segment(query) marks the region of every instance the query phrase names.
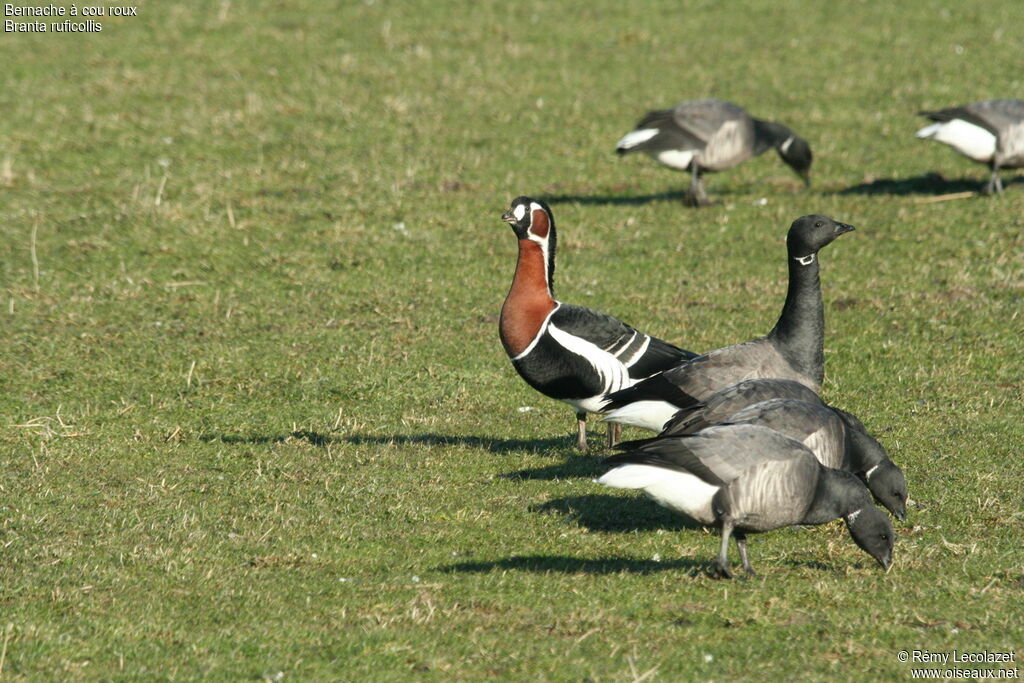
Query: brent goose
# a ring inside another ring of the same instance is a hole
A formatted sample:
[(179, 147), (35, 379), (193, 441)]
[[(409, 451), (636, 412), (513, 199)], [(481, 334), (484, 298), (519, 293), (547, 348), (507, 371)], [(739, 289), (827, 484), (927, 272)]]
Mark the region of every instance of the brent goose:
[(842, 517), (854, 541), (886, 570), (891, 566), (894, 535), (888, 517), (873, 505), (865, 485), (851, 473), (823, 466), (805, 446), (766, 427), (743, 424), (711, 427), (693, 435), (655, 439), (632, 451), (610, 457), (604, 462), (615, 467), (596, 481), (610, 487), (640, 489), (659, 504), (707, 526), (719, 527), (723, 533), (716, 567), (721, 575), (732, 578), (728, 560), (728, 539), (734, 534), (744, 569), (753, 575), (746, 548), (746, 535), (792, 525), (818, 525)]
[(984, 189), (985, 194), (995, 194), (1003, 192), (1003, 185), (998, 172), (1000, 168), (1024, 168), (1024, 101), (1013, 99), (995, 99), (934, 111), (924, 111), (918, 112), (935, 123), (916, 131), (917, 138), (931, 139), (948, 145), (973, 161), (987, 165), (991, 171), (990, 179)]
[(752, 118), (744, 109), (730, 102), (711, 98), (685, 101), (671, 109), (651, 111), (638, 122), (635, 129), (618, 141), (616, 150), (619, 155), (643, 151), (666, 167), (691, 172), (691, 183), (683, 201), (688, 205), (699, 206), (710, 204), (701, 177), (702, 173), (729, 169), (772, 148), (776, 149), (780, 157), (809, 185), (809, 170), (813, 159), (809, 144), (784, 125)]
[(787, 296), (780, 316), (773, 329), (765, 337), (716, 350), (687, 361), (607, 396), (606, 411), (616, 411), (614, 420), (658, 431), (678, 410), (692, 405), (727, 387), (747, 379), (762, 378), (791, 379), (819, 392), (824, 376), (824, 317), (817, 252), (839, 236), (855, 228), (822, 215), (808, 215), (795, 220), (788, 232), (787, 245), (789, 276)]
[[(555, 223), (550, 208), (542, 201), (521, 196), (515, 199), (501, 218), (511, 225), (518, 239), (518, 259), (512, 285), (501, 309), (500, 322), (500, 339), (517, 372), (532, 387), (548, 397), (565, 402), (575, 410), (578, 422), (578, 448), (586, 450), (586, 414), (600, 412), (604, 394), (628, 387), (637, 380), (673, 366), (696, 355), (643, 333), (611, 316), (586, 308), (557, 301), (553, 295), (556, 243)], [(609, 445), (613, 445), (617, 431), (609, 425)]]
[[(805, 445), (826, 466), (853, 472), (864, 481), (877, 502), (887, 508), (897, 519), (906, 520), (907, 484), (902, 470), (892, 462), (882, 445), (868, 433), (863, 424), (852, 414), (825, 404), (813, 391), (796, 381), (774, 379), (757, 379), (742, 382), (718, 392), (705, 401), (680, 410), (669, 420), (656, 438), (692, 434), (714, 424), (754, 424), (768, 427)], [(622, 449), (636, 448), (652, 439), (625, 442), (618, 446)]]

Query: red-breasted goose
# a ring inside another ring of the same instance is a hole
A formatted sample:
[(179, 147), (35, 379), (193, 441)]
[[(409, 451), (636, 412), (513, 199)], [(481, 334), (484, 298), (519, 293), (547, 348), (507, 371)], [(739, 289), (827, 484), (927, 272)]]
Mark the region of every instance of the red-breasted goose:
[[(716, 393), (706, 400), (678, 411), (664, 426), (656, 438), (692, 434), (714, 424), (754, 424), (768, 427), (806, 445), (824, 465), (854, 473), (865, 483), (877, 502), (885, 507), (899, 520), (906, 519), (907, 485), (903, 472), (890, 458), (882, 445), (868, 433), (863, 424), (852, 414), (825, 404), (811, 389), (797, 382), (777, 379), (756, 379), (742, 382)], [(623, 442), (618, 448), (625, 449), (635, 448), (654, 439)]]
[(934, 111), (924, 111), (918, 112), (935, 123), (916, 131), (917, 138), (934, 140), (948, 145), (960, 153), (976, 162), (989, 166), (991, 173), (989, 181), (983, 190), (987, 194), (996, 194), (1004, 191), (998, 171), (1002, 168), (1024, 168), (1024, 101), (1013, 99), (995, 99)]
[(674, 169), (691, 172), (691, 183), (683, 201), (688, 205), (701, 207), (709, 202), (701, 177), (703, 173), (729, 169), (772, 148), (776, 149), (780, 157), (809, 185), (809, 170), (813, 159), (809, 144), (784, 125), (752, 118), (744, 109), (733, 103), (717, 99), (699, 99), (683, 102), (671, 109), (651, 111), (639, 121), (634, 130), (617, 142), (617, 154), (622, 155), (634, 152), (644, 152), (662, 164)]
[(691, 406), (732, 385), (748, 379), (775, 378), (795, 380), (818, 393), (824, 377), (824, 317), (817, 252), (838, 237), (855, 228), (822, 215), (808, 215), (795, 220), (788, 232), (787, 245), (789, 276), (787, 296), (780, 316), (774, 327), (766, 336), (740, 344), (719, 349), (686, 361), (627, 388), (608, 395), (605, 411), (615, 411), (616, 421), (643, 426), (657, 432), (681, 408)]
[(792, 525), (818, 525), (843, 517), (854, 541), (886, 570), (891, 566), (894, 534), (887, 516), (873, 505), (865, 485), (851, 473), (823, 466), (805, 446), (766, 427), (743, 424), (710, 427), (694, 435), (654, 439), (637, 449), (608, 458), (605, 462), (615, 467), (596, 481), (614, 488), (641, 489), (657, 503), (705, 525), (719, 527), (723, 532), (717, 566), (719, 574), (732, 578), (728, 557), (729, 536), (735, 536), (744, 569), (753, 575), (746, 548), (746, 535)]
[[(586, 308), (556, 301), (553, 291), (556, 243), (556, 230), (552, 212), (544, 201), (519, 196), (501, 218), (511, 225), (518, 239), (519, 253), (514, 279), (501, 311), (500, 322), (501, 341), (516, 370), (529, 385), (546, 396), (567, 403), (575, 410), (578, 422), (578, 447), (586, 451), (586, 413), (600, 413), (603, 394), (627, 387), (637, 381), (696, 355), (643, 333), (611, 316)], [(613, 444), (616, 434), (609, 426), (609, 444)]]

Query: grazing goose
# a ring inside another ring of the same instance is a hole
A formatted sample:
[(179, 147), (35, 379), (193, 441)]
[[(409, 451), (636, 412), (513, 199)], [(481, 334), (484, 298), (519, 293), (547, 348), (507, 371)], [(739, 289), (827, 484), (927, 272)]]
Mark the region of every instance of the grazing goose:
[(656, 432), (681, 408), (690, 406), (727, 387), (747, 379), (774, 378), (795, 380), (818, 393), (824, 377), (824, 318), (817, 252), (839, 236), (855, 228), (822, 215), (809, 215), (797, 219), (789, 229), (787, 240), (789, 279), (787, 296), (780, 316), (775, 326), (766, 336), (744, 343), (716, 350), (687, 361), (607, 396), (606, 411), (615, 411), (613, 421), (641, 426)]
[[(642, 333), (613, 317), (579, 306), (561, 303), (554, 298), (553, 289), (556, 243), (556, 231), (552, 211), (543, 201), (518, 196), (502, 217), (512, 228), (518, 238), (519, 252), (514, 278), (500, 314), (500, 339), (517, 372), (532, 387), (548, 397), (568, 403), (576, 412), (578, 423), (578, 448), (586, 450), (586, 413), (601, 412), (602, 395), (630, 386), (634, 381), (670, 367), (696, 355), (666, 342)], [(609, 428), (609, 445), (613, 445), (617, 430)]]
[(809, 144), (784, 125), (752, 118), (744, 109), (732, 103), (716, 99), (699, 99), (683, 102), (672, 109), (651, 111), (638, 122), (635, 129), (618, 141), (616, 150), (619, 155), (642, 151), (667, 167), (691, 172), (691, 183), (683, 202), (692, 207), (710, 204), (700, 174), (729, 169), (772, 148), (776, 149), (780, 157), (809, 185), (809, 170), (813, 159)]
[(850, 470), (854, 472), (863, 480), (878, 502), (887, 508), (899, 520), (905, 520), (908, 491), (905, 476), (900, 468), (892, 462), (883, 446), (870, 434), (858, 418), (840, 408), (830, 407), (843, 421), (845, 426)]
[[(714, 424), (753, 424), (765, 426), (802, 443), (826, 466), (853, 472), (865, 483), (877, 502), (885, 507), (899, 520), (906, 519), (907, 485), (902, 470), (893, 463), (880, 443), (871, 436), (861, 422), (850, 413), (827, 405), (811, 390), (798, 382), (774, 379), (757, 379), (745, 381), (714, 394), (707, 400), (679, 411), (669, 420), (656, 438), (692, 434)], [(618, 448), (631, 450), (655, 439), (622, 442)]]
[(948, 145), (963, 155), (976, 162), (988, 165), (991, 171), (990, 179), (984, 189), (985, 194), (994, 194), (1003, 192), (1002, 183), (998, 172), (1000, 168), (1024, 168), (1024, 101), (1013, 99), (995, 99), (934, 111), (924, 111), (918, 112), (935, 123), (916, 131), (917, 138), (934, 140)]
[(744, 570), (754, 575), (747, 553), (746, 535), (792, 525), (818, 525), (843, 517), (854, 541), (886, 570), (891, 566), (894, 535), (888, 518), (873, 505), (865, 485), (851, 473), (823, 466), (805, 446), (766, 427), (743, 424), (711, 427), (695, 435), (655, 439), (633, 451), (613, 456), (604, 461), (615, 467), (598, 479), (599, 483), (616, 488), (641, 489), (657, 503), (705, 525), (719, 527), (723, 533), (716, 567), (722, 576), (732, 578), (728, 557), (729, 536), (735, 536)]

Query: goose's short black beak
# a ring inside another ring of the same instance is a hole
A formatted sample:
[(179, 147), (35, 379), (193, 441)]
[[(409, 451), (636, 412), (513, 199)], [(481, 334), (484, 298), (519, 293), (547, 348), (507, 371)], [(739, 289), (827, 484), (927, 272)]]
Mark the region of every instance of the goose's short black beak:
[(852, 231), (856, 229), (854, 226), (847, 224), (836, 222), (836, 234), (839, 235)]
[(892, 557), (891, 553), (887, 553), (881, 558), (876, 558), (879, 563), (886, 572), (887, 573), (891, 569), (892, 565)]
[(512, 208), (503, 213), (501, 217), (502, 220), (510, 224), (517, 222), (512, 212)]
[(804, 173), (799, 173), (799, 175), (803, 181), (805, 188), (809, 188), (811, 185), (811, 181), (810, 176), (808, 172), (802, 172)]

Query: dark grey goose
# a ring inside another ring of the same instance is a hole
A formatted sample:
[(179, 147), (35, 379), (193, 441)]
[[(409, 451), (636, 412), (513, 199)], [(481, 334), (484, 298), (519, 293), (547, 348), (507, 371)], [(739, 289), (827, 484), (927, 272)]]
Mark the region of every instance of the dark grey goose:
[(648, 112), (637, 124), (635, 129), (618, 141), (616, 150), (619, 156), (634, 152), (644, 152), (662, 164), (674, 169), (690, 172), (692, 180), (683, 201), (690, 206), (702, 206), (710, 203), (701, 178), (703, 173), (729, 169), (772, 148), (776, 149), (780, 157), (809, 185), (809, 171), (812, 161), (810, 145), (785, 125), (753, 118), (742, 108), (730, 102), (711, 98), (685, 101), (673, 108)]
[[(869, 434), (859, 419), (847, 412), (824, 403), (816, 393), (798, 382), (775, 379), (757, 379), (742, 382), (718, 392), (705, 401), (679, 411), (664, 426), (658, 437), (692, 434), (715, 424), (753, 424), (765, 426), (804, 444), (824, 465), (854, 473), (865, 483), (877, 502), (887, 508), (897, 519), (905, 520), (908, 494), (906, 480), (902, 470), (891, 460), (883, 446)], [(621, 449), (633, 449), (650, 440), (639, 440), (619, 444)]]
[(684, 362), (607, 396), (605, 420), (638, 426), (657, 432), (681, 408), (691, 406), (730, 386), (748, 379), (774, 378), (795, 380), (816, 392), (820, 391), (824, 375), (824, 314), (819, 275), (818, 251), (854, 227), (821, 215), (807, 215), (794, 221), (787, 236), (789, 278), (787, 295), (781, 314), (773, 329), (764, 337), (713, 351)]
[(842, 517), (854, 541), (886, 570), (891, 566), (894, 534), (887, 516), (872, 504), (867, 488), (851, 473), (823, 466), (805, 446), (766, 427), (743, 424), (711, 427), (693, 435), (655, 439), (635, 450), (609, 457), (605, 462), (614, 467), (596, 481), (613, 488), (640, 489), (659, 504), (705, 525), (722, 529), (722, 539), (716, 567), (721, 576), (732, 577), (728, 559), (729, 537), (735, 536), (743, 567), (750, 574), (754, 573), (747, 554), (746, 535), (793, 525), (818, 525)]
[[(802, 442), (823, 465), (852, 472), (864, 482), (874, 499), (900, 520), (906, 519), (906, 478), (878, 440), (869, 434), (861, 421), (846, 411), (826, 404), (818, 395), (802, 384), (793, 380), (760, 379), (744, 381), (722, 390), (705, 400), (680, 410), (667, 422), (657, 436), (680, 436), (694, 433), (716, 424), (759, 424)], [(648, 439), (620, 443), (620, 449), (630, 450)]]
[(1013, 99), (994, 99), (933, 111), (922, 111), (918, 113), (934, 122), (916, 132), (918, 138), (934, 140), (948, 145), (963, 155), (976, 162), (987, 165), (991, 172), (990, 178), (984, 189), (985, 194), (997, 194), (1004, 190), (998, 170), (1002, 168), (1024, 168), (1024, 101)]

